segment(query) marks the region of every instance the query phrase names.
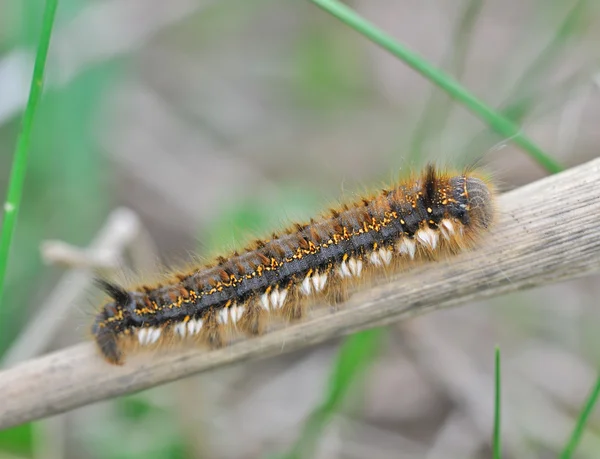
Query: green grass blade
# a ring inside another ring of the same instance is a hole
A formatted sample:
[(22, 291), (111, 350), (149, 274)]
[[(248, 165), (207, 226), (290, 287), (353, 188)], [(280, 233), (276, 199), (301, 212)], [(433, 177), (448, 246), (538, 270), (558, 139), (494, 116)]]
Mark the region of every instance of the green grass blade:
[(418, 54), (397, 42), (393, 38), (377, 28), (346, 6), (336, 0), (310, 0), (314, 3), (378, 45), (400, 59), (409, 66), (431, 81), (461, 103), (481, 119), (496, 132), (506, 138), (511, 140), (522, 148), (543, 167), (550, 172), (554, 173), (562, 170), (561, 165), (552, 158), (526, 136), (522, 132), (520, 127), (477, 98), (455, 80), (448, 75), (438, 69)]
[[(423, 146), (430, 133), (440, 135), (453, 107), (451, 98), (433, 86), (431, 94), (425, 106), (422, 117), (417, 126), (411, 138), (409, 153), (409, 160), (410, 164), (424, 163), (423, 152)], [(456, 79), (460, 80), (464, 71), (469, 45), (469, 40), (479, 14), (483, 5), (483, 0), (469, 0), (463, 12), (456, 28), (448, 50), (445, 67)]]
[(510, 99), (515, 100), (526, 96), (530, 91), (535, 89), (540, 80), (546, 73), (550, 71), (550, 67), (554, 64), (569, 39), (575, 32), (579, 30), (588, 10), (588, 6), (589, 0), (578, 0), (565, 18), (548, 44), (536, 58), (532, 62), (524, 72), (515, 85)]
[(573, 455), (577, 447), (585, 429), (586, 424), (590, 415), (594, 408), (600, 394), (600, 376), (599, 376), (578, 418), (576, 425), (567, 444), (561, 454), (559, 459), (570, 459)]
[(42, 28), (38, 45), (28, 100), (23, 117), (22, 125), (18, 138), (11, 170), (6, 200), (4, 204), (4, 215), (0, 237), (0, 302), (1, 302), (10, 249), (22, 196), (33, 124), (36, 111), (43, 89), (45, 66), (58, 0), (46, 0), (42, 23)]
[(500, 433), (501, 429), (501, 368), (500, 351), (499, 347), (496, 347), (495, 352), (495, 391), (494, 414), (493, 448), (493, 455), (494, 459), (501, 459), (502, 456), (501, 451), (501, 437)]
[(346, 395), (358, 377), (363, 374), (377, 353), (385, 331), (381, 329), (373, 329), (355, 334), (346, 339), (342, 345), (330, 376), (328, 391), (323, 401), (311, 414), (305, 424), (297, 440), (288, 453), (281, 457), (288, 459), (313, 458), (317, 442), (328, 422), (344, 400)]
[[(578, 0), (566, 16), (549, 43), (524, 71), (512, 88), (500, 110), (501, 114), (519, 125), (529, 113), (535, 108), (536, 104), (550, 97), (572, 91), (575, 87), (574, 80), (578, 78), (569, 77), (550, 90), (546, 89), (542, 94), (536, 84), (548, 73), (570, 38), (577, 32), (581, 32), (581, 25), (589, 10), (589, 0)], [(488, 148), (499, 140), (494, 135), (485, 131), (478, 134), (461, 150), (467, 152), (466, 159), (471, 161), (484, 149)], [(595, 71), (589, 70), (585, 72), (587, 85), (590, 77)]]

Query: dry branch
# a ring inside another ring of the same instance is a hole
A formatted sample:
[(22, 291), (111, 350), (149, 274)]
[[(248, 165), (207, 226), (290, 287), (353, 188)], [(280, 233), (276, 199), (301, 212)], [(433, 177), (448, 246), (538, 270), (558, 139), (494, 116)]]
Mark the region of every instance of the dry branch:
[[(35, 317), (21, 332), (1, 360), (3, 366), (12, 366), (16, 363), (36, 356), (44, 352), (55, 337), (69, 312), (77, 301), (82, 301), (84, 287), (90, 283), (96, 274), (87, 266), (83, 265), (78, 268), (71, 268), (57, 285), (37, 313)], [(123, 208), (117, 208), (111, 213), (104, 226), (90, 245), (87, 256), (96, 257), (96, 262), (104, 261), (96, 265), (106, 269), (118, 264), (118, 255), (135, 239), (140, 237), (141, 231), (141, 223), (133, 211)]]
[(356, 295), (344, 308), (333, 315), (321, 313), (302, 323), (277, 330), (259, 338), (240, 341), (226, 348), (214, 351), (191, 350), (148, 358), (143, 356), (132, 358), (122, 367), (110, 366), (97, 355), (92, 343), (86, 343), (28, 361), (0, 373), (0, 429), (66, 411), (80, 406), (176, 380), (198, 372), (240, 361), (288, 352), (362, 329), (388, 324), (438, 309), (454, 306), (473, 300), (575, 278), (600, 271), (600, 158), (588, 163), (505, 194), (498, 199), (499, 215), (498, 224), (480, 248), (471, 252), (403, 274), (397, 281)]

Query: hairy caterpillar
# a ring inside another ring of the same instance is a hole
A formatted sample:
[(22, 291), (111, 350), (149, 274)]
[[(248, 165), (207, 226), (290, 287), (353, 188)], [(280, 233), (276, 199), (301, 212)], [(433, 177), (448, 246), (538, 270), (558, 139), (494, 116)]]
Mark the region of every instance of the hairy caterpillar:
[(137, 347), (151, 348), (178, 341), (202, 342), (210, 347), (220, 347), (236, 332), (254, 335), (264, 333), (269, 317), (277, 317), (290, 321), (303, 318), (309, 305), (319, 302), (335, 304), (345, 301), (351, 288), (382, 274), (397, 271), (418, 261), (431, 259), (442, 253), (450, 254), (472, 246), (494, 220), (493, 189), (484, 179), (469, 171), (458, 174), (442, 173), (430, 164), (422, 174), (403, 181), (390, 188), (330, 211), (325, 215), (306, 224), (297, 224), (267, 240), (259, 240), (249, 247), (228, 257), (218, 257), (214, 263), (183, 273), (176, 273), (164, 285), (146, 286), (130, 290), (105, 281), (98, 281), (111, 299), (98, 314), (92, 328), (92, 332), (101, 353), (109, 363), (122, 364), (127, 351)]

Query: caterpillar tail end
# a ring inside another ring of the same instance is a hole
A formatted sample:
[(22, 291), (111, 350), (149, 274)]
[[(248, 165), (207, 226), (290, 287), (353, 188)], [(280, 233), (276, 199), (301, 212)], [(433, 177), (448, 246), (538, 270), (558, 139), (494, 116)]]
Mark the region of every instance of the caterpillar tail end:
[(114, 332), (106, 328), (95, 325), (92, 330), (98, 348), (103, 358), (108, 362), (115, 365), (122, 365), (124, 362), (123, 354), (119, 348), (117, 340), (117, 337)]

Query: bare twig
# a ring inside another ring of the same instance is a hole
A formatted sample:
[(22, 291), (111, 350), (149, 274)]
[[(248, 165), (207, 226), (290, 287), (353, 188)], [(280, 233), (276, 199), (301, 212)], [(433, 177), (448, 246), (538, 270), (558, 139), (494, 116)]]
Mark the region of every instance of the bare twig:
[(331, 315), (322, 311), (305, 322), (274, 331), (258, 338), (239, 341), (226, 348), (214, 351), (187, 350), (148, 358), (142, 355), (130, 358), (123, 367), (110, 366), (97, 355), (92, 343), (86, 343), (29, 361), (0, 373), (0, 429), (69, 410), (86, 404), (151, 387), (202, 371), (244, 360), (275, 355), (301, 348), (362, 329), (387, 324), (439, 309), (458, 305), (469, 301), (588, 275), (600, 271), (600, 158), (586, 164), (503, 195), (498, 199), (499, 217), (494, 231), (479, 249), (405, 273), (400, 280), (356, 295), (344, 308)]
[[(37, 315), (21, 333), (15, 342), (5, 355), (3, 365), (10, 366), (17, 362), (33, 357), (43, 352), (54, 338), (57, 331), (67, 316), (67, 312), (80, 300), (85, 289), (91, 282), (95, 274), (90, 268), (85, 269), (71, 269), (61, 280)], [(90, 258), (105, 259), (102, 265), (111, 266), (116, 266), (118, 259), (126, 246), (140, 233), (140, 223), (135, 213), (125, 208), (117, 208), (109, 217), (105, 226), (90, 246), (89, 252), (96, 255)]]

